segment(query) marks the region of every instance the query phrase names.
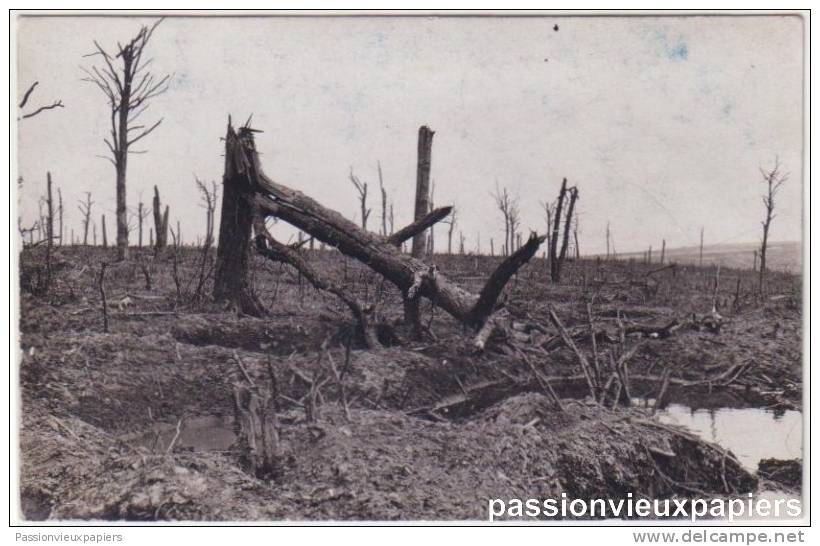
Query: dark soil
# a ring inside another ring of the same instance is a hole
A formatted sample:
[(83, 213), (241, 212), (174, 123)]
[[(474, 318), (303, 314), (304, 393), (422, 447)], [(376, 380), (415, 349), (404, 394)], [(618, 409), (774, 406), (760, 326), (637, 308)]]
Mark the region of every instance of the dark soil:
[[(530, 369), (504, 339), (496, 339), (484, 353), (475, 353), (471, 334), (439, 310), (423, 305), (424, 322), (435, 337), (409, 343), (400, 323), (401, 304), (396, 293), (363, 267), (329, 252), (311, 252), (310, 260), (369, 302), (379, 301), (380, 322), (394, 336), (395, 346), (363, 350), (346, 309), (332, 297), (312, 290), (291, 269), (254, 259), (254, 287), (271, 314), (263, 318), (242, 317), (208, 300), (210, 287), (194, 295), (199, 256), (195, 249), (182, 249), (178, 266), (181, 288), (177, 291), (170, 254), (150, 262), (152, 289), (147, 289), (137, 260), (110, 266), (106, 281), (110, 330), (105, 334), (96, 277), (101, 260), (113, 260), (114, 249), (60, 248), (57, 281), (48, 293), (21, 293), (21, 499), (27, 519), (362, 520), (425, 520), (486, 519), (489, 498), (622, 497), (629, 492), (651, 498), (730, 494), (755, 490), (758, 481), (721, 450), (674, 429), (654, 425), (650, 409), (598, 406), (589, 401), (574, 353), (548, 340), (557, 334), (546, 317), (551, 304), (571, 333), (587, 329), (586, 302), (592, 299), (595, 326), (612, 329), (618, 316), (628, 324), (658, 324), (711, 312), (715, 269), (681, 268), (656, 275), (647, 287), (628, 284), (656, 266), (585, 261), (568, 264), (563, 285), (549, 285), (541, 259), (523, 268), (508, 288), (505, 305), (517, 322), (542, 325), (543, 332), (520, 330), (518, 345), (546, 347), (526, 354), (564, 399), (562, 413), (541, 390)], [(664, 368), (673, 380), (664, 401), (690, 399), (690, 405), (800, 409), (802, 393), (800, 279), (785, 273), (771, 273), (767, 296), (758, 296), (751, 271), (723, 270), (716, 302), (723, 321), (720, 333), (687, 327), (664, 339), (629, 338), (626, 344), (642, 343), (629, 365), (634, 396), (655, 397)], [(238, 453), (151, 449), (129, 440), (157, 424), (175, 426), (181, 418), (233, 414), (231, 384), (239, 359), (256, 378), (274, 370), (282, 395), (279, 418), (284, 451), (282, 473), (270, 482), (243, 472)], [(468, 288), (478, 290), (498, 259), (439, 255), (439, 267)], [(339, 385), (326, 382), (316, 418), (309, 422), (299, 401), (307, 394), (311, 381), (330, 376), (329, 359), (344, 367), (350, 418), (342, 411)], [(37, 248), (21, 255), (22, 275), (34, 278), (42, 260)], [(579, 349), (591, 355), (590, 338), (578, 337)], [(735, 297), (736, 279), (741, 278), (741, 292)]]

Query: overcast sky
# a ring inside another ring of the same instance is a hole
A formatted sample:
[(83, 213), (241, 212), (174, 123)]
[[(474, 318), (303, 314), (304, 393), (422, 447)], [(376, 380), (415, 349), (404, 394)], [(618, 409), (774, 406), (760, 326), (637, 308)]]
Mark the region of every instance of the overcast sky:
[[(142, 121), (164, 120), (159, 128), (137, 146), (149, 153), (129, 157), (128, 203), (135, 211), (139, 199), (148, 204), (155, 183), (188, 241), (204, 232), (205, 219), (193, 178), (222, 181), (222, 145), (228, 114), (243, 122), (251, 112), (266, 173), (358, 221), (358, 205), (348, 177), (350, 168), (373, 188), (371, 227), (376, 230), (379, 213), (376, 164), (380, 160), (398, 227), (410, 221), (413, 208), (417, 130), (424, 123), (434, 130), (432, 165), (436, 205), (455, 203), (468, 248), (474, 249), (478, 233), (485, 252), (492, 236), (498, 249), (505, 225), (490, 196), (497, 182), (519, 196), (524, 229), (545, 230), (541, 201), (555, 199), (562, 176), (580, 188), (581, 252), (603, 252), (608, 221), (619, 253), (659, 245), (663, 237), (670, 247), (696, 245), (703, 225), (707, 243), (758, 241), (764, 185), (757, 167), (770, 165), (777, 154), (792, 178), (781, 190), (771, 236), (776, 241), (801, 240), (803, 120), (803, 22), (797, 17), (367, 18), (214, 17), (210, 18), (167, 18), (157, 29), (149, 47), (155, 73), (174, 73), (169, 92), (155, 99)], [(96, 217), (105, 212), (113, 234), (115, 184), (112, 164), (94, 156), (105, 153), (108, 115), (102, 92), (82, 79), (81, 66), (90, 67), (97, 58), (84, 58), (96, 40), (109, 49), (133, 36), (147, 19), (116, 17), (29, 17), (18, 20), (18, 94), (37, 79), (40, 83), (30, 101), (34, 106), (60, 98), (65, 105), (19, 124), (19, 172), (24, 178), (19, 210), (26, 224), (35, 220), (48, 169), (63, 192), (67, 229), (81, 230), (76, 204), (86, 191), (92, 191)], [(274, 233), (286, 241), (293, 231), (280, 226)], [(438, 230), (438, 249), (446, 245), (444, 229)]]

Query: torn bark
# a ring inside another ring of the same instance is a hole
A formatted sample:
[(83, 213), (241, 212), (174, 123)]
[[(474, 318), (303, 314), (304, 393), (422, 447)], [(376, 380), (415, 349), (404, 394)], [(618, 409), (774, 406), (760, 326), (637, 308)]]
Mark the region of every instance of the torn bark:
[(252, 203), (253, 181), (248, 177), (243, 150), (229, 122), (226, 144), (223, 183), (221, 217), (213, 295), (215, 300), (227, 302), (233, 305), (238, 312), (253, 316), (261, 316), (267, 313), (261, 303), (251, 291), (248, 266), (250, 257), (251, 231), (254, 218), (254, 208)]
[(276, 409), (276, 383), (271, 371), (270, 386), (255, 383), (244, 367), (238, 355), (234, 352), (234, 359), (242, 373), (242, 377), (237, 379), (233, 384), (234, 409), (237, 435), (243, 462), (249, 472), (260, 478), (274, 477), (280, 473), (283, 453), (279, 437)]

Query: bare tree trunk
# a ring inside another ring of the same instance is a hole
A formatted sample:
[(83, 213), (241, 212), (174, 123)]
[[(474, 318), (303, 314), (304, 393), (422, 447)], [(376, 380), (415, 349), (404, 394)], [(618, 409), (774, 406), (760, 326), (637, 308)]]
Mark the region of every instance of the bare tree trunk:
[(254, 209), (252, 201), (253, 193), (248, 184), (247, 173), (248, 166), (242, 162), (244, 155), (238, 152), (239, 140), (229, 122), (226, 140), (225, 163), (223, 179), (222, 206), (213, 294), (215, 300), (229, 302), (241, 313), (254, 316), (262, 316), (267, 312), (251, 290), (248, 272), (251, 244), (251, 233), (254, 215)]
[[(425, 125), (419, 128), (418, 139), (417, 174), (414, 220), (418, 220), (426, 215), (430, 211), (429, 202), (430, 177), (432, 143), (434, 132)], [(424, 255), (426, 247), (426, 233), (420, 233), (413, 238), (412, 247), (412, 256), (420, 260)]]
[(102, 242), (103, 248), (107, 248), (107, 236), (106, 225), (105, 216), (103, 213), (101, 220), (102, 226)]
[(560, 229), (560, 224), (562, 216), (563, 204), (567, 189), (567, 181), (564, 177), (559, 194), (558, 201), (556, 205), (554, 223), (553, 221), (552, 235), (550, 238), (550, 268), (551, 280), (557, 283), (559, 279), (558, 264), (558, 241)]
[(382, 235), (386, 237), (389, 235), (387, 227), (387, 220), (388, 214), (387, 205), (387, 194), (384, 185), (383, 180), (383, 176), (380, 161), (377, 161), (377, 168), (381, 195), (382, 221)]
[[(429, 179), (431, 164), (432, 141), (434, 132), (426, 126), (420, 126), (418, 134), (416, 195), (415, 200), (414, 220), (418, 221), (430, 212), (429, 200), (430, 194)], [(411, 292), (405, 290), (403, 294), (405, 323), (411, 327), (411, 335), (416, 339), (421, 338), (421, 330), (419, 302), (417, 291)], [(411, 254), (415, 259), (420, 259), (424, 256), (427, 245), (427, 233), (423, 231), (413, 237)]]
[(580, 250), (578, 236), (577, 228), (573, 230), (573, 231), (575, 250), (575, 256), (576, 260), (580, 260)]
[(155, 250), (158, 251), (166, 248), (167, 244), (168, 225), (169, 217), (169, 207), (166, 205), (164, 213), (160, 212), (162, 211), (159, 193), (157, 186), (154, 186), (153, 212), (155, 227)]
[(699, 266), (703, 266), (703, 254), (704, 232), (704, 227), (701, 227), (700, 234), (700, 240), (699, 261)]
[(86, 192), (86, 197), (85, 201), (81, 201), (78, 206), (79, 209), (83, 216), (82, 227), (83, 225), (83, 245), (88, 245), (88, 240), (89, 228), (91, 221), (91, 214), (93, 203), (90, 192)]
[(578, 193), (577, 188), (571, 188), (573, 189), (567, 190), (570, 196), (569, 201), (564, 229), (562, 245), (555, 269), (556, 274), (553, 282), (560, 282), (561, 269), (566, 256), (568, 245), (572, 219), (573, 217), (575, 203), (577, 199)]
[(138, 247), (142, 249), (143, 243), (143, 203), (139, 201), (138, 206)]
[(58, 188), (58, 203), (59, 225), (59, 245), (63, 246), (64, 229), (63, 216), (63, 203), (61, 190), (62, 189)]
[(44, 292), (50, 291), (52, 276), (52, 269), (51, 265), (52, 257), (54, 226), (53, 195), (52, 190), (52, 180), (50, 172), (47, 172), (47, 208), (46, 249), (45, 279)]
[(763, 223), (763, 236), (760, 251), (759, 290), (761, 294), (766, 290), (765, 281), (768, 239), (771, 223), (774, 218), (775, 200), (776, 193), (781, 185), (787, 180), (789, 175), (780, 171), (781, 164), (776, 157), (774, 167), (769, 171), (760, 170), (767, 185), (767, 191), (763, 198), (766, 213)]
[(666, 244), (665, 239), (662, 239), (662, 246), (660, 260), (660, 264), (663, 265), (665, 261), (665, 252)]
[(117, 190), (116, 201), (117, 246), (117, 257), (119, 261), (127, 260), (129, 256), (128, 239), (128, 227), (126, 197), (126, 174), (127, 151), (121, 154), (121, 164), (117, 164), (116, 183)]

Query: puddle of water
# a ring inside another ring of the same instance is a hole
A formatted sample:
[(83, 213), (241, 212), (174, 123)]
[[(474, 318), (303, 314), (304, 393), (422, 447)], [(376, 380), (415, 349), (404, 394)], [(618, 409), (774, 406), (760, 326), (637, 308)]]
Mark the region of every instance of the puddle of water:
[(765, 458), (788, 459), (802, 458), (802, 429), (803, 421), (801, 412), (797, 411), (774, 412), (770, 410), (757, 408), (730, 408), (693, 410), (687, 406), (678, 404), (671, 404), (657, 413), (659, 420), (664, 423), (684, 426), (704, 439), (718, 444), (732, 451), (742, 465), (751, 472), (756, 472), (760, 460)]
[[(204, 416), (185, 419), (182, 424), (179, 436), (176, 441), (175, 448), (192, 450), (200, 452), (209, 451), (227, 451), (236, 440), (233, 428), (233, 418), (228, 416), (223, 417), (215, 416)], [(173, 440), (176, 433), (176, 426), (163, 423), (154, 425), (151, 429), (130, 439), (130, 443), (146, 447), (157, 452), (165, 451)]]

